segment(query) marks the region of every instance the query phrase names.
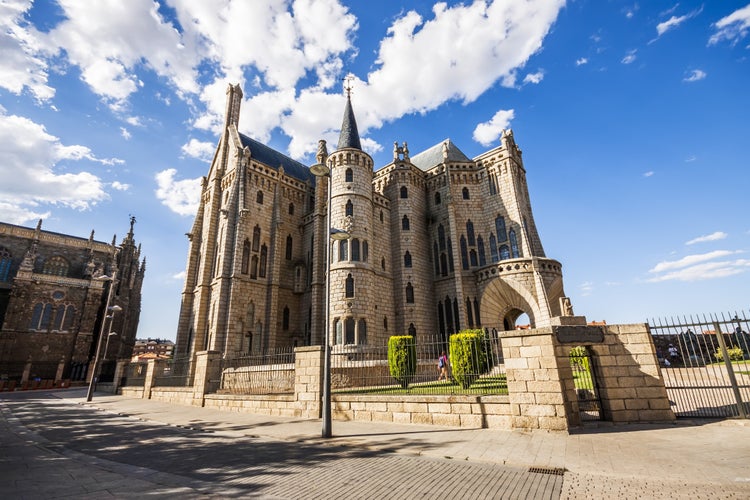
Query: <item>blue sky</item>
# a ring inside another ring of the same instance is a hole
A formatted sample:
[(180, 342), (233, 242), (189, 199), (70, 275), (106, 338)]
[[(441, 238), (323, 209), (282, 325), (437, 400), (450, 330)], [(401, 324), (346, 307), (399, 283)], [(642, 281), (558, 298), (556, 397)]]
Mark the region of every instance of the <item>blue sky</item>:
[(335, 143), (343, 111), (342, 78), (353, 75), (353, 103), (364, 145), (379, 167), (390, 162), (393, 141), (408, 142), (412, 156), (448, 137), (470, 157), (496, 146), (502, 129), (511, 127), (524, 156), (535, 219), (548, 257), (562, 262), (566, 289), (577, 314), (612, 323), (640, 322), (655, 317), (749, 310), (750, 180), (747, 146), (750, 135), (750, 5), (747, 0), (714, 2), (511, 0), (474, 2), (290, 0), (161, 0), (34, 1), (6, 0), (0, 3), (0, 162), (0, 221), (32, 226), (42, 217), (44, 229), (87, 237), (93, 228), (99, 240), (123, 239), (131, 214), (137, 217), (135, 232), (147, 261), (139, 336), (174, 338), (187, 252), (187, 237), (197, 203), (200, 176), (205, 175), (219, 135), (227, 83), (240, 83), (244, 91), (241, 131), (311, 165), (319, 137)]

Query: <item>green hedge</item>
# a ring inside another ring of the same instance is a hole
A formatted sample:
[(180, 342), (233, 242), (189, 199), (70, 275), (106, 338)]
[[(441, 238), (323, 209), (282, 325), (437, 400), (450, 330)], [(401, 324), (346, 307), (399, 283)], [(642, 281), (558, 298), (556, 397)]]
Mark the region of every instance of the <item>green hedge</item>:
[(408, 335), (404, 336), (390, 336), (388, 343), (388, 361), (390, 374), (402, 388), (406, 389), (416, 373), (417, 364), (417, 360), (415, 340), (413, 336)]
[(485, 354), (483, 348), (484, 332), (481, 330), (466, 330), (450, 336), (450, 353), (451, 373), (455, 381), (464, 389), (468, 389), (474, 381), (476, 381), (487, 366)]

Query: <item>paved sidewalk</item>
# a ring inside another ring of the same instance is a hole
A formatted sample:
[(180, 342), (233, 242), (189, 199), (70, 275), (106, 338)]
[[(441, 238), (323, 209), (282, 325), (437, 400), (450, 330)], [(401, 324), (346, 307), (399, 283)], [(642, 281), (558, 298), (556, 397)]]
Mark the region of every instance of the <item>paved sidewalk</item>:
[[(342, 446), (454, 461), (499, 464), (550, 473), (565, 471), (561, 498), (750, 498), (750, 420), (701, 421), (682, 421), (669, 425), (601, 425), (570, 433), (501, 431), (486, 429), (459, 429), (443, 427), (372, 422), (333, 422), (334, 437), (328, 440), (321, 438), (321, 421), (294, 419), (196, 408), (97, 393), (92, 402), (86, 404), (84, 390), (55, 391), (54, 395), (69, 404), (98, 408), (108, 413), (229, 438), (258, 438), (317, 445)], [(200, 485), (183, 485), (198, 491)]]

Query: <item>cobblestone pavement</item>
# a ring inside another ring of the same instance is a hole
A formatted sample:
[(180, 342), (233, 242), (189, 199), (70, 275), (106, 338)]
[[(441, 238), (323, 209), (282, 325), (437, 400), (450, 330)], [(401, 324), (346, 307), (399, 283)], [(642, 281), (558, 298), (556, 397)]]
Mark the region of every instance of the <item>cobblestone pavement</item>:
[(443, 458), (407, 455), (359, 446), (270, 439), (252, 435), (206, 431), (190, 425), (167, 425), (106, 411), (60, 398), (53, 393), (31, 392), (2, 398), (0, 426), (0, 498), (123, 498), (144, 496), (164, 498), (369, 498), (428, 498), (436, 496), (451, 498), (560, 498), (563, 476), (545, 471), (530, 472), (529, 468)]

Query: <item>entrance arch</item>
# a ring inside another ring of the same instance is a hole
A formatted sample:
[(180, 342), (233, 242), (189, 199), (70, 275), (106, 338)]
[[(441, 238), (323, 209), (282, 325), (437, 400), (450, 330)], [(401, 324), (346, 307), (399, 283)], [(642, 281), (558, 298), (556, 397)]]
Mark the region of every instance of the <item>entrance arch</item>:
[(546, 316), (541, 311), (535, 297), (524, 287), (519, 283), (498, 279), (494, 279), (484, 290), (481, 297), (480, 310), (483, 326), (497, 331), (514, 330), (517, 318), (524, 314), (528, 315), (531, 328), (535, 328), (538, 321)]

